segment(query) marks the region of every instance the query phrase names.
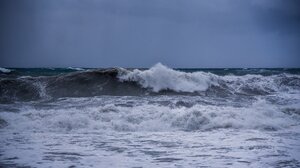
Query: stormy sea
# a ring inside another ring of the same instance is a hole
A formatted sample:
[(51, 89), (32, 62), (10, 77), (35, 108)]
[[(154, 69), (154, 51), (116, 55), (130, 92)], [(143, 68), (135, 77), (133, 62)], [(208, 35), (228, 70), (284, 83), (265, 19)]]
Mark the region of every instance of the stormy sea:
[(159, 63), (148, 69), (142, 69), (108, 68), (104, 69), (72, 68), (0, 68), (0, 167), (36, 167), (40, 168), (53, 167), (137, 167), (223, 167), (254, 167), (286, 167), (293, 168), (300, 167), (300, 69), (172, 69)]

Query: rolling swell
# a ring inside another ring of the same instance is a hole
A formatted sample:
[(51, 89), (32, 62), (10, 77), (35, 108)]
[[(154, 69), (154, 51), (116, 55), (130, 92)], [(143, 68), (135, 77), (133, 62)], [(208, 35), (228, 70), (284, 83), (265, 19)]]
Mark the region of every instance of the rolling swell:
[(61, 74), (59, 75), (30, 77), (32, 76), (11, 77), (9, 76), (0, 78), (0, 102), (25, 101), (66, 97), (84, 97), (105, 95), (128, 96), (151, 95), (189, 95), (212, 96), (225, 96), (243, 95), (247, 96), (264, 95), (272, 94), (280, 92), (300, 91), (300, 76), (296, 74), (285, 74), (285, 73), (267, 76), (252, 74), (239, 76), (235, 75), (228, 75), (222, 76), (207, 72), (184, 72), (171, 69), (161, 64), (157, 64), (148, 70), (128, 70), (120, 68), (86, 70)]
[(120, 82), (117, 77), (119, 70), (117, 69), (109, 69), (105, 70), (93, 70), (89, 71), (75, 72), (56, 76), (44, 77), (26, 77), (12, 78), (2, 79), (0, 82), (0, 98), (1, 102), (20, 101), (25, 101), (36, 100), (46, 98), (75, 97), (83, 97), (103, 95), (139, 95), (144, 93), (146, 89), (142, 89), (134, 82)]

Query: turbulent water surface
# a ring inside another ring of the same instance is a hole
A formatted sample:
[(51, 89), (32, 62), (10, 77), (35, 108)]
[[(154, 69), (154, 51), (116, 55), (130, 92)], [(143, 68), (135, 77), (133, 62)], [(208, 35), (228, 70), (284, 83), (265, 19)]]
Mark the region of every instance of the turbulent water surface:
[(121, 68), (101, 69), (82, 69), (78, 68), (56, 69), (11, 69), (0, 68), (0, 167), (296, 167), (300, 167), (300, 69), (180, 69), (174, 70), (158, 64), (149, 69), (125, 69)]

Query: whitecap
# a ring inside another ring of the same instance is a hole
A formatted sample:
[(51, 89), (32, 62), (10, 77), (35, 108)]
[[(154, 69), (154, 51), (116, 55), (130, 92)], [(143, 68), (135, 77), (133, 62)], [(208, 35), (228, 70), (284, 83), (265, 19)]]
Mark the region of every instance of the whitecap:
[(204, 91), (208, 89), (212, 85), (217, 85), (217, 76), (210, 73), (198, 72), (188, 73), (174, 70), (160, 63), (158, 63), (152, 67), (148, 70), (143, 71), (136, 69), (125, 74), (119, 75), (119, 79), (122, 81), (134, 81), (139, 83), (142, 87), (147, 88), (151, 88), (154, 92), (158, 92), (164, 90), (171, 90), (179, 92), (191, 92)]
[(68, 69), (73, 70), (80, 71), (85, 70), (83, 68), (73, 67), (68, 67)]
[(0, 67), (0, 72), (5, 73), (10, 73), (12, 70), (5, 68)]

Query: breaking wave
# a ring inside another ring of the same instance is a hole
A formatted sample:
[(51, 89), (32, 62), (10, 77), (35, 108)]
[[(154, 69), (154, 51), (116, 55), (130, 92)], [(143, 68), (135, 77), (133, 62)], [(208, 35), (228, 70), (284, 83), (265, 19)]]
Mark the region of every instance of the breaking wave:
[(83, 68), (73, 67), (68, 67), (68, 69), (73, 70), (79, 71), (83, 71), (84, 69)]
[(254, 74), (249, 74), (240, 76), (234, 75), (226, 75), (222, 76), (207, 72), (184, 72), (171, 69), (159, 63), (147, 70), (128, 70), (121, 68), (100, 69), (76, 71), (52, 76), (40, 76), (34, 77), (28, 76), (6, 77), (0, 78), (0, 102), (25, 101), (66, 97), (85, 97), (106, 95), (125, 96), (158, 95), (189, 95), (212, 96), (220, 96), (224, 97), (228, 96), (241, 95), (250, 96), (275, 94), (281, 92), (298, 92), (300, 89), (300, 75), (296, 74), (289, 74), (283, 73), (274, 75), (266, 76)]
[[(117, 101), (110, 103), (106, 100), (96, 99), (92, 101), (98, 102), (105, 101), (103, 105), (91, 105), (80, 108), (73, 107), (45, 108), (41, 109), (29, 108), (22, 108), (22, 115), (10, 112), (2, 112), (1, 115), (3, 121), (7, 122), (8, 127), (26, 130), (43, 130), (63, 132), (66, 131), (93, 131), (97, 130), (126, 131), (177, 131), (175, 130), (190, 131), (220, 129), (232, 128), (233, 129), (246, 129), (273, 130), (283, 129), (295, 125), (299, 125), (299, 116), (295, 114), (298, 119), (293, 118), (292, 114), (283, 113), (281, 109), (268, 103), (264, 100), (258, 100), (247, 107), (219, 106), (206, 105), (196, 104), (190, 107), (180, 106), (176, 107), (159, 105), (144, 103), (138, 105), (130, 106), (131, 99), (124, 102), (127, 106), (116, 105)], [(69, 100), (68, 103), (72, 102), (73, 104), (86, 102), (87, 100), (77, 98), (76, 100)], [(62, 104), (66, 105), (67, 102), (61, 101), (58, 105)]]
[(189, 73), (182, 72), (171, 69), (159, 63), (154, 66), (148, 70), (143, 71), (136, 69), (123, 75), (120, 75), (119, 78), (123, 81), (133, 81), (137, 82), (144, 88), (151, 88), (154, 92), (158, 92), (164, 90), (170, 90), (178, 92), (191, 92), (204, 91), (208, 89), (212, 85), (217, 85), (217, 76), (210, 73), (199, 72)]
[(10, 69), (2, 68), (0, 66), (0, 73), (10, 73), (12, 71)]

